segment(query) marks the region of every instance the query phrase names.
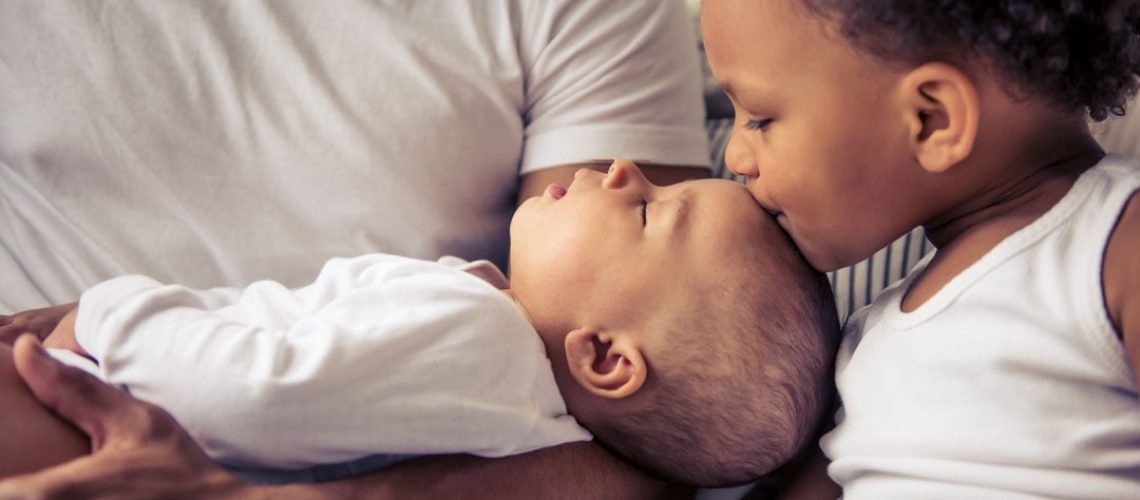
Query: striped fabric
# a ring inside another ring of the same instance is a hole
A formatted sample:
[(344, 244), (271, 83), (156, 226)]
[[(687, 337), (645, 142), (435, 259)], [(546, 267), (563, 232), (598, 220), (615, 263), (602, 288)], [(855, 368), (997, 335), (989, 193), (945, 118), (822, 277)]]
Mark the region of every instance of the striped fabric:
[(1099, 123), (1092, 123), (1090, 127), (1096, 138), (1107, 151), (1140, 159), (1140, 101), (1139, 97), (1133, 99), (1128, 105), (1128, 113), (1122, 117), (1114, 117)]
[[(852, 266), (827, 273), (834, 291), (841, 322), (858, 308), (870, 303), (884, 288), (903, 277), (925, 255), (933, 251), (933, 247), (925, 237), (924, 230), (920, 227), (877, 252), (867, 259)], [(734, 122), (731, 118), (709, 120), (706, 124), (713, 168), (713, 176), (743, 182), (743, 177), (736, 176), (724, 166), (724, 151)]]

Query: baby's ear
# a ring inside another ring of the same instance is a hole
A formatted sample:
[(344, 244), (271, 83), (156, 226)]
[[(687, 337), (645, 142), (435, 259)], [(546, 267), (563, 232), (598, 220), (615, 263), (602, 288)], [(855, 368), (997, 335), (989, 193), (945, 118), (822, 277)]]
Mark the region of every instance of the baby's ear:
[(632, 335), (611, 334), (588, 328), (579, 328), (566, 335), (564, 344), (569, 370), (571, 374), (584, 389), (598, 396), (610, 399), (621, 399), (635, 394), (643, 385), (647, 376), (647, 364), (640, 347)]
[(924, 169), (933, 173), (945, 172), (969, 156), (974, 146), (979, 122), (979, 102), (977, 89), (971, 78), (954, 66), (943, 63), (926, 63), (912, 70), (901, 81), (902, 96), (911, 146), (917, 159)]

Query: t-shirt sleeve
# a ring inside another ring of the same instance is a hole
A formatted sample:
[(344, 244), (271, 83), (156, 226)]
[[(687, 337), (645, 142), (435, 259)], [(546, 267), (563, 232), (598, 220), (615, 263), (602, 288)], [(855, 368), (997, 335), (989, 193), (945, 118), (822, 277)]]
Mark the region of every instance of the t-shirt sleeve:
[(699, 59), (694, 34), (681, 1), (646, 0), (613, 2), (544, 2), (528, 13), (532, 19), (524, 19), (520, 43), (526, 80), (525, 141), (520, 173), (588, 160), (619, 157), (668, 165), (708, 166), (708, 147), (704, 132)]

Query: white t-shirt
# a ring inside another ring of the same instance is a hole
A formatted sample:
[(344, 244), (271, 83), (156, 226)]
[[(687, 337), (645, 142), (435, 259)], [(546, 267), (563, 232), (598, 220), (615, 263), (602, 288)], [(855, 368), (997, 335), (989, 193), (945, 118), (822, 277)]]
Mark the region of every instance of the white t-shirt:
[(380, 252), (426, 258), (449, 254), (504, 264), (518, 174), (589, 159), (623, 157), (677, 165), (708, 165), (696, 45), (681, 1), (539, 0), (137, 1), (7, 0), (0, 2), (0, 242), (0, 313), (72, 301), (86, 288), (111, 277), (135, 273), (196, 287), (237, 286), (264, 278), (295, 286), (305, 282), (331, 257)]
[(515, 304), (495, 286), (465, 271), (438, 263), (379, 254), (329, 261), (313, 283), (294, 290), (269, 280), (241, 288), (194, 290), (135, 275), (107, 281), (83, 293), (76, 320), (76, 340), (99, 364), (94, 370), (101, 378), (169, 411), (213, 460), (242, 469), (302, 469), (366, 458), (379, 466), (375, 455), (471, 454), (494, 458), (591, 438), (566, 411), (540, 338)]
[(1126, 201), (1140, 186), (1140, 163), (1111, 155), (1083, 175), (1056, 205), (1034, 222), (1009, 236), (911, 313), (901, 312), (901, 298), (927, 261), (850, 320), (838, 357), (835, 376), (843, 407), (836, 429), (822, 439), (821, 447), (831, 460), (828, 474), (843, 487), (847, 499), (1140, 498), (1140, 399), (1122, 342), (1106, 313), (1101, 282), (1104, 246)]

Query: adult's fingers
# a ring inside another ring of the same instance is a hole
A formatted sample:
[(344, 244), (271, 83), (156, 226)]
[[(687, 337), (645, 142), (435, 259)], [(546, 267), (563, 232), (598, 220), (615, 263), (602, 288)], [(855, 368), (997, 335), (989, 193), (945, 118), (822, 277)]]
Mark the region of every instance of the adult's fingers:
[(10, 478), (0, 481), (0, 500), (17, 499), (67, 500), (80, 498), (87, 499), (153, 499), (244, 498), (249, 496), (240, 492), (256, 489), (242, 483), (209, 460), (187, 439), (155, 439), (124, 446), (113, 443), (101, 452), (74, 460), (45, 470)]
[(66, 463), (41, 471), (8, 478), (0, 482), (0, 500), (33, 499), (41, 500), (56, 499), (110, 497), (115, 495), (106, 472), (116, 465), (108, 462), (102, 456), (98, 462), (89, 456), (79, 458)]
[[(258, 487), (245, 484), (209, 460), (186, 435), (175, 425), (172, 432), (158, 432), (146, 435), (136, 441), (121, 441), (115, 438), (101, 451), (45, 470), (10, 478), (0, 481), (0, 500), (19, 499), (53, 500), (88, 499), (185, 499), (269, 498), (280, 495), (257, 494)], [(165, 414), (151, 413), (160, 420), (173, 423)]]
[(0, 481), (0, 499), (13, 498), (62, 499), (71, 498), (197, 498), (233, 496), (248, 487), (213, 463), (169, 414), (156, 406), (137, 400), (81, 371), (54, 361), (31, 336), (23, 336), (16, 342), (13, 353), (17, 371), (36, 397), (44, 404), (88, 434), (92, 443), (92, 454), (46, 470)]
[(12, 345), (18, 337), (25, 333), (34, 334), (35, 332), (29, 331), (23, 323), (10, 316), (0, 316), (0, 342)]
[(11, 344), (22, 334), (31, 334), (42, 340), (50, 334), (57, 324), (77, 307), (77, 303), (69, 303), (37, 309), (29, 310), (6, 316), (0, 316), (0, 341)]
[(103, 447), (110, 432), (134, 429), (137, 433), (145, 430), (146, 411), (152, 411), (146, 404), (132, 398), (121, 391), (100, 381), (79, 369), (65, 365), (51, 358), (33, 336), (26, 335), (19, 338), (13, 348), (13, 354), (16, 370), (34, 395), (41, 403), (72, 423), (91, 438), (93, 452)]
[[(1, 322), (0, 323), (0, 342), (11, 345), (22, 334), (27, 333), (22, 327)], [(1, 316), (0, 320), (4, 320)]]

